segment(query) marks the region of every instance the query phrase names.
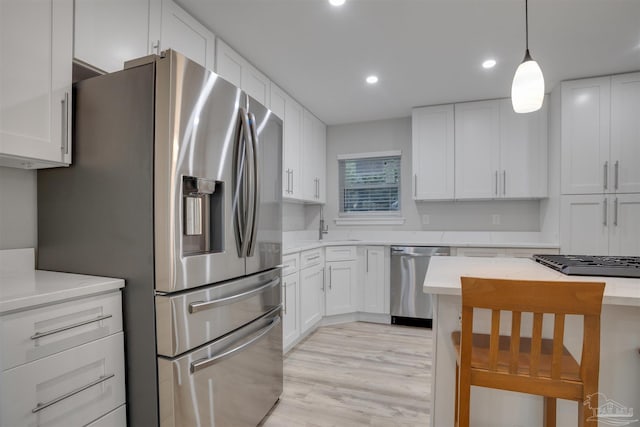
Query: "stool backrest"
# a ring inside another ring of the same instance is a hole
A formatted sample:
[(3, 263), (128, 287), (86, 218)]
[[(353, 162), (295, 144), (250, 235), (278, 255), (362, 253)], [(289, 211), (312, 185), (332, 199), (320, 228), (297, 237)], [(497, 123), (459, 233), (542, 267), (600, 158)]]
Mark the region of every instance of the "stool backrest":
[(461, 363), (470, 362), (473, 333), (473, 308), (492, 310), (488, 367), (488, 371), (496, 371), (498, 361), (499, 349), (500, 311), (512, 312), (509, 366), (509, 373), (523, 375), (518, 370), (518, 362), (521, 356), (520, 336), (522, 313), (533, 313), (530, 347), (526, 349), (529, 354), (529, 377), (539, 377), (539, 365), (543, 341), (542, 336), (543, 314), (554, 314), (553, 343), (550, 379), (560, 380), (564, 345), (563, 340), (566, 315), (580, 315), (584, 317), (582, 352), (580, 366), (580, 378), (598, 378), (600, 341), (600, 315), (605, 284), (600, 282), (552, 282), (462, 277), (462, 326), (460, 348)]

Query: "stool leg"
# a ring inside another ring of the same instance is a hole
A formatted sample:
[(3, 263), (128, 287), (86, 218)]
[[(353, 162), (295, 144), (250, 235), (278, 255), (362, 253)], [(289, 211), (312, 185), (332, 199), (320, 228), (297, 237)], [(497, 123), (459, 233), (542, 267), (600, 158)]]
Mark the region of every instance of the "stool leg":
[(458, 420), (459, 398), (459, 368), (456, 362), (455, 383), (455, 398), (454, 405), (455, 403), (454, 422), (454, 426), (458, 427)]
[(556, 398), (544, 397), (544, 427), (556, 427), (556, 406), (557, 402)]
[(461, 367), (459, 374), (459, 388), (458, 392), (459, 396), (458, 403), (458, 427), (470, 427), (470, 402), (471, 380), (470, 366), (466, 367)]

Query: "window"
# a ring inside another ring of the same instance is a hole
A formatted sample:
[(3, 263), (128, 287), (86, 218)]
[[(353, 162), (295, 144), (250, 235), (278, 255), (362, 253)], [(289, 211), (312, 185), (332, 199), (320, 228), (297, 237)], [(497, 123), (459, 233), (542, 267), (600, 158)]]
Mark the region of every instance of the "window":
[(401, 179), (400, 164), (400, 155), (375, 156), (372, 152), (369, 157), (347, 158), (339, 158), (339, 177), (340, 213), (348, 215), (359, 214), (391, 213), (400, 214), (400, 183)]

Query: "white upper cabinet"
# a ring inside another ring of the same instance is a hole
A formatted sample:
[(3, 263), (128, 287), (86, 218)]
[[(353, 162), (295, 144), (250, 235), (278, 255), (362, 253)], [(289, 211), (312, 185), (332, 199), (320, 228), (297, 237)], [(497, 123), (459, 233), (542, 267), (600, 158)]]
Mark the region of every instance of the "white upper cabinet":
[(74, 35), (74, 58), (104, 72), (112, 72), (123, 69), (123, 62), (149, 54), (150, 16), (150, 0), (75, 0)]
[(286, 96), (284, 124), (283, 151), (283, 167), (285, 174), (283, 181), (284, 189), (283, 197), (297, 199), (301, 198), (301, 185), (302, 181), (301, 166), (301, 151), (302, 135), (303, 107), (290, 97)]
[(284, 120), (286, 107), (287, 97), (286, 93), (274, 83), (270, 81), (270, 90), (269, 103), (268, 108), (281, 119)]
[(562, 83), (561, 92), (561, 188), (563, 194), (590, 194), (608, 192), (613, 188), (610, 178), (612, 166), (609, 159), (610, 135), (610, 77), (602, 77), (565, 82)]
[(326, 142), (327, 128), (325, 124), (317, 118), (315, 124), (315, 155), (313, 159), (310, 159), (315, 167), (316, 173), (315, 173), (317, 181), (317, 194), (316, 198), (317, 202), (324, 204), (326, 201)]
[(71, 102), (73, 27), (73, 0), (42, 0), (38, 1), (2, 0), (0, 4), (0, 56), (2, 63), (0, 70), (0, 165), (27, 168), (34, 168), (67, 165), (71, 163)]
[(215, 35), (174, 2), (170, 0), (162, 0), (161, 37), (159, 42), (155, 41), (153, 46), (158, 46), (156, 50), (160, 51), (168, 49), (172, 49), (177, 51), (210, 70), (214, 70), (215, 56)]
[(302, 130), (301, 159), (300, 163), (302, 171), (302, 177), (301, 196), (302, 200), (317, 203), (324, 203), (326, 199), (326, 125), (323, 123), (307, 110), (303, 110), (302, 121)]
[(614, 191), (622, 193), (640, 193), (640, 73), (612, 76), (611, 121), (611, 144), (610, 159), (612, 170), (612, 183)]
[(455, 104), (455, 199), (491, 199), (499, 196), (500, 155), (499, 140), (500, 135), (499, 124), (499, 102), (492, 100)]
[(243, 90), (249, 95), (265, 106), (269, 106), (270, 86), (270, 82), (268, 78), (254, 67), (245, 59), (220, 39), (218, 39), (216, 50), (216, 73)]
[(454, 105), (442, 105), (429, 107), (416, 108), (412, 109), (412, 156), (413, 178), (413, 200), (452, 200), (454, 196), (454, 181), (455, 177), (454, 170)]
[(500, 145), (499, 196), (507, 198), (542, 198), (547, 196), (547, 167), (548, 137), (547, 133), (548, 111), (548, 98), (545, 98), (542, 108), (535, 112), (525, 114), (515, 113), (510, 99), (503, 99), (499, 101), (500, 118)]

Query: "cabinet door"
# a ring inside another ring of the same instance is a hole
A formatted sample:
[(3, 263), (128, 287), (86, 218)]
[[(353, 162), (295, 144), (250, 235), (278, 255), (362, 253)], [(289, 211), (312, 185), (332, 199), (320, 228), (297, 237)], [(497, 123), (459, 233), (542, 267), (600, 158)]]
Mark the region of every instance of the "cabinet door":
[(162, 5), (162, 15), (161, 38), (160, 49), (163, 50), (171, 48), (177, 51), (210, 70), (214, 70), (215, 37), (212, 32), (202, 25), (175, 3), (170, 0), (163, 0)]
[(58, 165), (69, 164), (71, 160), (71, 101), (73, 26), (73, 0), (43, 0), (39, 1), (1, 0), (0, 5), (0, 55), (2, 62), (0, 73), (0, 157), (24, 159), (15, 166), (32, 168), (31, 160), (40, 160)]
[(298, 306), (299, 284), (299, 272), (283, 277), (283, 284), (282, 288), (283, 292), (283, 302), (284, 306), (282, 311), (283, 315), (283, 348), (287, 348), (293, 341), (299, 337), (300, 333), (300, 324)]
[(149, 0), (75, 0), (74, 33), (74, 58), (105, 72), (112, 72), (123, 69), (124, 62), (133, 59), (144, 56), (148, 54), (149, 23)]
[(301, 163), (302, 175), (301, 198), (308, 201), (315, 201), (317, 192), (315, 168), (314, 163), (318, 160), (314, 157), (316, 152), (315, 145), (315, 117), (308, 111), (304, 108), (303, 112), (302, 131), (302, 152)]
[(301, 151), (302, 137), (303, 109), (301, 105), (291, 98), (286, 96), (283, 147), (283, 168), (285, 174), (283, 180), (284, 191), (283, 196), (286, 198), (301, 198), (301, 185), (302, 181), (301, 166)]
[(316, 266), (301, 270), (300, 275), (300, 322), (301, 334), (308, 330), (320, 321), (323, 315), (324, 281), (324, 266)]
[(412, 112), (412, 155), (413, 177), (413, 200), (449, 200), (454, 198), (454, 181), (455, 177), (454, 170), (454, 105), (443, 105), (431, 107), (415, 108)]
[(285, 114), (286, 96), (285, 92), (274, 83), (270, 81), (270, 87), (269, 104), (268, 108), (276, 115), (283, 120), (283, 124), (285, 120)]
[(384, 251), (384, 247), (365, 247), (365, 273), (363, 282), (363, 311), (371, 313), (376, 313), (389, 314), (389, 305), (385, 303), (386, 299), (385, 285), (387, 272)]
[(562, 253), (576, 255), (607, 255), (609, 242), (610, 208), (606, 195), (574, 195), (561, 197), (560, 240)]
[(455, 199), (489, 199), (498, 197), (499, 163), (499, 106), (498, 101), (482, 101), (456, 104), (455, 107)]
[(561, 188), (562, 194), (592, 194), (606, 192), (612, 188), (610, 179), (611, 169), (609, 162), (610, 134), (610, 77), (603, 77), (566, 82), (563, 82), (561, 88)]
[(611, 123), (611, 161), (613, 169), (613, 191), (624, 193), (640, 193), (640, 73), (612, 76)]
[(548, 96), (541, 109), (535, 112), (526, 114), (515, 113), (510, 99), (500, 99), (500, 145), (499, 196), (505, 198), (541, 198), (547, 196), (547, 146)]
[(355, 312), (357, 308), (357, 261), (354, 260), (350, 261), (345, 261), (331, 262), (327, 263), (326, 309), (326, 315), (334, 315)]
[(269, 105), (270, 85), (270, 80), (262, 73), (250, 64), (246, 60), (242, 69), (242, 75), (241, 88), (250, 96), (267, 107)]
[(316, 199), (319, 203), (326, 203), (326, 125), (316, 118), (315, 123), (315, 159), (314, 163), (315, 170), (315, 174), (317, 181), (316, 188), (317, 186)]
[(609, 255), (628, 256), (640, 256), (640, 194), (618, 194), (614, 196), (609, 196), (612, 200), (612, 216), (610, 232)]
[(242, 71), (245, 61), (242, 57), (229, 46), (221, 40), (217, 38), (216, 45), (216, 65), (215, 72), (223, 78), (227, 80), (239, 88), (242, 86)]

